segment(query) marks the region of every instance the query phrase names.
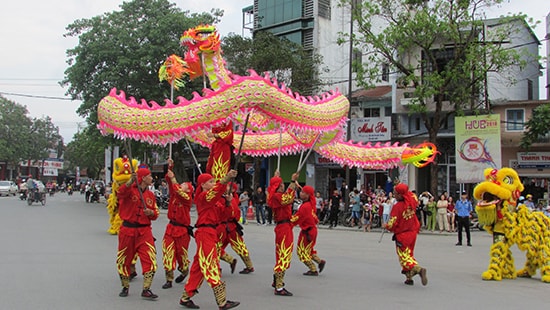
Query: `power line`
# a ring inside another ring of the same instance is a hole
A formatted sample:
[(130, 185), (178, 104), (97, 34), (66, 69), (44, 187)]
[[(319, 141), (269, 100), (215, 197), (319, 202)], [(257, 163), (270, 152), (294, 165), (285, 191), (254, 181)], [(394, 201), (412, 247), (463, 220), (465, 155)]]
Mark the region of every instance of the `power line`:
[(50, 96), (34, 95), (24, 94), (16, 93), (4, 92), (0, 91), (0, 94), (5, 95), (17, 96), (22, 97), (34, 98), (43, 99), (58, 100), (62, 100), (73, 101), (73, 99), (72, 98), (62, 97), (54, 97)]

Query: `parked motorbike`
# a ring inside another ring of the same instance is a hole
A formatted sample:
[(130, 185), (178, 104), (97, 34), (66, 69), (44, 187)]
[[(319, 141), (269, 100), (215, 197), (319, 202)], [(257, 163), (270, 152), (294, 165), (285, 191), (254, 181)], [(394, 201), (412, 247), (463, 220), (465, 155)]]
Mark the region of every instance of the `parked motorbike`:
[(155, 190), (154, 193), (156, 197), (157, 206), (160, 208), (164, 209), (168, 209), (169, 199), (169, 197), (165, 196), (163, 196), (161, 192), (159, 190)]

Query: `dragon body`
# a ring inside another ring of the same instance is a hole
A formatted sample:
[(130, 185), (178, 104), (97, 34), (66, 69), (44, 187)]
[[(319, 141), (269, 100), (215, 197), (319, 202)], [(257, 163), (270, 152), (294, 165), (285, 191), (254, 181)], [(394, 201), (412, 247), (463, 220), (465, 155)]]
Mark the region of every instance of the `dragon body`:
[(186, 138), (207, 147), (211, 147), (212, 139), (208, 134), (211, 129), (229, 120), (236, 124), (234, 144), (237, 152), (246, 122), (247, 130), (241, 153), (253, 156), (267, 156), (277, 154), (293, 154), (312, 148), (321, 155), (343, 165), (373, 169), (387, 169), (407, 163), (423, 166), (431, 162), (437, 152), (433, 144), (427, 144), (414, 148), (397, 144), (357, 144), (343, 141), (350, 101), (337, 90), (312, 97), (305, 97), (293, 91), (266, 74), (262, 76), (251, 70), (248, 77), (236, 75), (227, 70), (221, 54), (219, 35), (214, 26), (203, 25), (184, 31), (181, 41), (188, 49), (184, 58), (187, 73), (191, 79), (204, 75), (209, 79), (210, 88), (205, 88), (202, 95), (195, 92), (192, 99), (177, 97), (174, 101), (166, 100), (162, 105), (152, 101), (138, 100), (114, 89), (98, 105), (99, 128), (103, 134), (112, 134), (120, 138), (129, 138), (154, 144), (164, 145)]

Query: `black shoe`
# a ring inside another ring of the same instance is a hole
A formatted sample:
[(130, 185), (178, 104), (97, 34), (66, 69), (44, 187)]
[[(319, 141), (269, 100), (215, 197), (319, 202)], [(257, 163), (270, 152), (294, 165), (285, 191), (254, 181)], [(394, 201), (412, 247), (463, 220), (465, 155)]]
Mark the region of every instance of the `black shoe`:
[(154, 294), (150, 289), (146, 289), (144, 290), (143, 290), (141, 295), (142, 297), (143, 298), (149, 300), (154, 300), (158, 298), (158, 295)]
[(303, 275), (310, 276), (318, 276), (318, 272), (317, 271), (313, 271), (309, 270), (307, 272), (303, 273)]
[(130, 280), (130, 281), (137, 277), (137, 271), (136, 273), (135, 271), (131, 273), (129, 278)]
[(321, 261), (318, 265), (319, 269), (319, 273), (321, 273), (324, 269), (326, 262), (325, 260), (321, 260)]
[(225, 305), (219, 307), (220, 310), (224, 310), (234, 308), (241, 304), (237, 301), (233, 301), (227, 300)]
[(404, 282), (404, 284), (408, 285), (412, 285), (410, 286), (414, 285), (414, 280), (410, 279), (406, 279)]
[(184, 307), (192, 309), (199, 309), (200, 307), (194, 303), (191, 299), (189, 299), (185, 301), (184, 300), (180, 300), (179, 304)]
[(242, 274), (248, 274), (254, 272), (254, 268), (253, 267), (251, 268), (245, 268), (238, 273)]
[(119, 293), (119, 297), (127, 297), (129, 292), (129, 288), (125, 287), (123, 287), (121, 292)]
[(180, 274), (175, 280), (176, 283), (180, 283), (183, 282), (184, 278), (185, 280), (186, 275), (182, 274)]
[(471, 243), (467, 243), (467, 246), (471, 247), (472, 246)]
[(293, 294), (285, 289), (284, 287), (282, 290), (275, 290), (274, 295), (283, 296), (293, 296)]
[(459, 242), (454, 245), (456, 246), (462, 246), (462, 244), (463, 243)]
[(167, 281), (162, 287), (164, 289), (172, 288), (172, 283), (171, 281)]
[(235, 270), (237, 262), (236, 258), (235, 260), (234, 258), (230, 265), (231, 270), (231, 274), (233, 274)]

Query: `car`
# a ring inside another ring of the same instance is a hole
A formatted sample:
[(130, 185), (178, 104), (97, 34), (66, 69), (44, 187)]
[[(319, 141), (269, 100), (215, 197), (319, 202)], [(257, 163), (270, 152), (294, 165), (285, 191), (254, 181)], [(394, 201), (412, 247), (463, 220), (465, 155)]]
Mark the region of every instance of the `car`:
[(7, 196), (11, 195), (15, 196), (18, 190), (18, 188), (16, 184), (12, 181), (8, 181), (4, 180), (5, 181), (0, 181), (0, 196)]

